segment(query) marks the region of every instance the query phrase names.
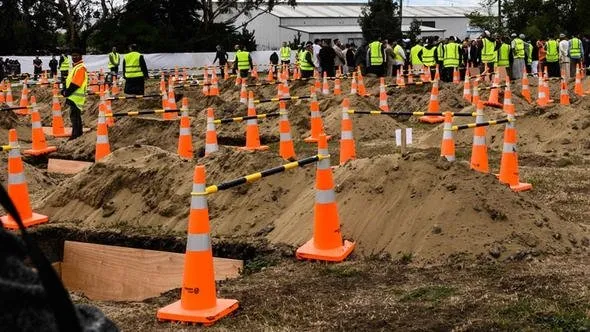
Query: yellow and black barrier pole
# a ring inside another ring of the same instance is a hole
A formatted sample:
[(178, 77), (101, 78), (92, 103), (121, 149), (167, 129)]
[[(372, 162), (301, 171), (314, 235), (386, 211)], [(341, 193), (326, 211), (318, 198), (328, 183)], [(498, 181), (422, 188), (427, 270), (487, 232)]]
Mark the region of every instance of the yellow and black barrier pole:
[(213, 120), (214, 125), (215, 124), (220, 124), (236, 122), (240, 122), (248, 120), (259, 119), (263, 119), (269, 117), (275, 117), (281, 115), (279, 111), (275, 113), (257, 114), (257, 115), (238, 117), (217, 119)]
[(31, 109), (34, 107), (32, 106), (11, 106), (13, 107), (8, 107), (0, 108), (0, 111), (20, 110), (21, 109)]
[(162, 97), (162, 94), (153, 94), (149, 95), (136, 95), (122, 96), (118, 96), (106, 98), (106, 100), (117, 100), (136, 99), (140, 99), (149, 98)]
[(268, 176), (276, 174), (299, 167), (302, 167), (330, 157), (330, 155), (316, 155), (305, 158), (279, 166), (261, 171), (262, 172), (253, 173), (248, 175), (215, 185), (213, 185), (206, 187), (205, 192), (191, 192), (191, 195), (196, 196), (212, 194), (222, 190), (226, 190), (243, 184), (254, 182)]
[(449, 129), (445, 129), (443, 130), (451, 131), (455, 131), (462, 130), (479, 127), (483, 127), (495, 125), (505, 123), (512, 122), (515, 120), (510, 120), (509, 118), (505, 118), (503, 119), (488, 121), (480, 123), (473, 123), (462, 125), (457, 125), (453, 126)]
[(255, 104), (272, 102), (287, 101), (294, 101), (302, 99), (308, 99), (312, 97), (310, 96), (291, 96), (293, 97), (274, 98), (266, 99), (254, 100), (254, 102)]
[(177, 113), (182, 111), (179, 109), (173, 109), (167, 110), (161, 109), (157, 109), (155, 110), (148, 110), (132, 111), (128, 112), (120, 113), (105, 114), (105, 117), (119, 117), (132, 116), (145, 115), (154, 114), (173, 113)]
[(1, 145), (0, 148), (0, 152), (13, 150), (14, 148), (12, 146), (8, 145)]
[[(366, 111), (352, 110), (348, 110), (347, 113), (350, 114), (357, 114), (376, 115), (399, 116), (444, 116), (446, 112), (396, 112), (374, 111)], [(466, 113), (450, 112), (453, 116), (472, 117), (476, 117), (476, 112)]]

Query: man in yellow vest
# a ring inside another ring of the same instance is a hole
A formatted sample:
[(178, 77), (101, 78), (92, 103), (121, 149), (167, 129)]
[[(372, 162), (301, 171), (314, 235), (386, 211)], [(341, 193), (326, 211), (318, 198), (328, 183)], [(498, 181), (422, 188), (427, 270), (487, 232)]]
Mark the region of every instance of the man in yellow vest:
[(516, 32), (511, 35), (513, 39), (510, 46), (511, 46), (513, 59), (512, 70), (512, 79), (522, 79), (523, 69), (525, 66), (525, 59), (526, 55), (525, 48), (525, 42), (521, 38), (517, 37)]
[(241, 49), (244, 47), (236, 45), (236, 50), (234, 64), (233, 63), (234, 69), (238, 70), (241, 78), (247, 78), (249, 74), (249, 70), (253, 69), (253, 64), (252, 59), (249, 52)]
[(280, 56), (281, 64), (290, 64), (291, 56), (291, 49), (288, 45), (287, 42), (283, 42), (282, 45), (282, 46), (280, 49)]
[(70, 113), (70, 118), (72, 126), (72, 133), (69, 139), (70, 141), (82, 135), (83, 131), (82, 132), (83, 127), (81, 115), (84, 107), (88, 77), (87, 71), (82, 60), (82, 51), (75, 49), (71, 53), (73, 64), (72, 70), (68, 73), (65, 84), (65, 89), (62, 94), (66, 99), (66, 104), (69, 105)]
[(487, 68), (487, 73), (493, 73), (494, 71), (495, 64), (497, 60), (497, 48), (500, 46), (496, 44), (495, 40), (491, 38), (490, 32), (486, 30), (482, 36), (482, 42), (483, 44), (481, 54), (481, 60), (484, 65), (484, 72)]
[(298, 64), (301, 71), (301, 78), (309, 78), (313, 77), (315, 66), (313, 60), (313, 44), (309, 41), (306, 45), (304, 50), (301, 52), (299, 52), (298, 59)]
[(548, 72), (549, 77), (560, 77), (559, 51), (558, 42), (554, 38), (548, 37), (545, 44), (546, 56), (545, 62)]
[(379, 77), (384, 77), (384, 61), (385, 59), (384, 46), (381, 41), (381, 38), (379, 38), (368, 45), (367, 54), (367, 64), (369, 68), (369, 72), (373, 73)]
[(437, 54), (437, 47), (436, 43), (432, 38), (426, 42), (422, 51), (422, 61), (424, 66), (429, 67), (431, 73), (431, 77), (434, 77), (436, 65), (438, 61)]
[(455, 39), (454, 36), (450, 36), (446, 45), (444, 45), (444, 54), (443, 65), (442, 80), (446, 82), (452, 82), (453, 78), (453, 74), (454, 70), (458, 67), (461, 61), (461, 48), (459, 44), (455, 43)]
[(63, 85), (63, 83), (68, 75), (69, 70), (70, 66), (70, 58), (65, 52), (61, 54), (59, 62), (59, 66), (61, 75), (62, 88), (65, 89), (65, 85)]
[(504, 79), (503, 73), (510, 77), (509, 69), (511, 64), (514, 61), (510, 51), (511, 51), (511, 47), (507, 42), (507, 37), (500, 37), (500, 45), (497, 51), (497, 65), (499, 68), (503, 68), (501, 74), (500, 79)]
[(418, 40), (416, 44), (410, 50), (410, 61), (414, 72), (419, 72), (421, 69), (423, 65), (423, 51), (424, 49), (422, 40)]
[(583, 60), (584, 48), (581, 40), (579, 37), (573, 36), (569, 41), (568, 55), (570, 59), (570, 77), (575, 77), (576, 72), (576, 68), (581, 64), (583, 65)]
[(147, 67), (143, 55), (136, 51), (137, 47), (134, 43), (129, 48), (129, 53), (125, 54), (123, 62), (123, 76), (125, 79), (125, 84), (124, 93), (132, 95), (144, 95), (145, 85), (145, 79), (149, 78)]
[(116, 47), (113, 47), (111, 53), (109, 53), (108, 58), (109, 62), (108, 64), (108, 68), (111, 73), (115, 75), (117, 75), (120, 61), (120, 55), (117, 51)]

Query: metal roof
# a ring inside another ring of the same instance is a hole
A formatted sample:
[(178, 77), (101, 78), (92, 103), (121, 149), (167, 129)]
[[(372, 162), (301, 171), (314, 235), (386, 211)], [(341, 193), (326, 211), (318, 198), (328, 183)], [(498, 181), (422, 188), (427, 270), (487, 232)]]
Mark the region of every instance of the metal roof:
[[(336, 18), (340, 17), (345, 18), (359, 18), (364, 5), (356, 4), (341, 4), (337, 5), (333, 4), (300, 4), (294, 7), (286, 5), (278, 5), (274, 7), (270, 14), (282, 18), (292, 18), (313, 17), (320, 18), (327, 17)], [(475, 11), (481, 8), (475, 7), (434, 6), (405, 6), (403, 12), (403, 17), (463, 17), (468, 13)]]
[[(348, 25), (340, 25), (320, 26), (311, 25), (307, 26), (280, 26), (284, 28), (302, 32), (307, 33), (362, 33), (360, 26)], [(424, 26), (420, 26), (421, 32), (444, 32), (446, 29), (441, 29)], [(410, 25), (402, 25), (402, 31), (406, 32), (410, 30)]]

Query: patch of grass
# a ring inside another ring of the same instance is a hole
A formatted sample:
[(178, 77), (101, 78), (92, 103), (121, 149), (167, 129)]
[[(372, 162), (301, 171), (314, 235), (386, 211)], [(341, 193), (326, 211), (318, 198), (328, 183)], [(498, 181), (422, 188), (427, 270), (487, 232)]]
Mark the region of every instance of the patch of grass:
[(535, 320), (536, 323), (543, 325), (553, 330), (564, 331), (586, 331), (590, 330), (590, 319), (582, 310), (577, 310), (572, 312), (565, 312), (542, 314), (537, 314)]
[(249, 275), (258, 272), (269, 267), (273, 266), (277, 264), (277, 259), (265, 256), (257, 256), (252, 259), (245, 262), (243, 269), (243, 275)]
[(456, 289), (452, 287), (442, 286), (437, 285), (435, 286), (426, 286), (417, 288), (407, 293), (401, 297), (400, 301), (404, 302), (421, 301), (425, 301), (438, 303), (443, 299), (450, 297), (456, 293)]
[(321, 275), (338, 277), (339, 278), (346, 278), (357, 277), (361, 275), (361, 270), (355, 267), (347, 265), (327, 265), (320, 270)]
[(409, 252), (405, 253), (402, 253), (402, 255), (399, 260), (399, 262), (406, 265), (412, 262), (413, 258), (413, 253)]
[(502, 307), (498, 310), (498, 314), (502, 321), (511, 321), (509, 322), (519, 321), (525, 319), (530, 315), (534, 314), (535, 310), (535, 306), (530, 299), (526, 298), (522, 298), (514, 302)]

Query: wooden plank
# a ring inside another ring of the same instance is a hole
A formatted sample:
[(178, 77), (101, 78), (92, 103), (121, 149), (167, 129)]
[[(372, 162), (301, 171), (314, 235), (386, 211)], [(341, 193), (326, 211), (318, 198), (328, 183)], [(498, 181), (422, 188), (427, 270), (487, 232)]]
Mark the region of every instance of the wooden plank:
[(49, 158), (48, 163), (47, 171), (50, 173), (73, 174), (77, 174), (94, 163), (91, 162), (79, 161), (72, 160), (68, 160)]
[[(184, 254), (94, 244), (68, 241), (64, 243), (64, 259), (61, 265), (62, 279), (66, 287), (72, 291), (80, 291), (93, 300), (134, 301), (141, 301), (151, 297), (157, 297), (163, 292), (176, 288), (180, 288), (182, 281), (184, 258)], [(230, 278), (236, 278), (243, 267), (243, 262), (238, 260), (219, 258), (214, 258), (215, 280), (224, 280)]]

